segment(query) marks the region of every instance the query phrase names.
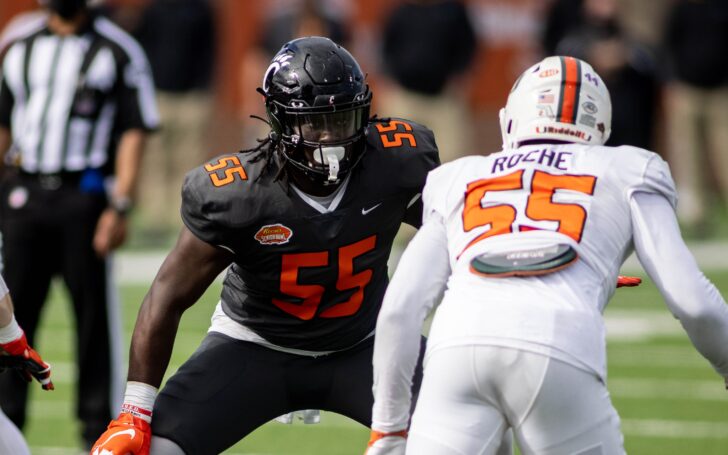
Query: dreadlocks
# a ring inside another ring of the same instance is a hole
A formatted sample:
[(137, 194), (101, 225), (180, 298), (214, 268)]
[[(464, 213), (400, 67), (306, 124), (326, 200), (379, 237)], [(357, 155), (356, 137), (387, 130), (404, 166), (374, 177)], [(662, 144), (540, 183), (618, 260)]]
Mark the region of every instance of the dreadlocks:
[[(241, 153), (253, 154), (252, 163), (265, 160), (265, 165), (264, 170), (267, 171), (275, 172), (274, 182), (280, 180), (284, 173), (284, 166), (277, 161), (275, 155), (276, 150), (280, 141), (277, 134), (271, 131), (268, 136), (262, 139), (255, 139), (259, 143), (255, 147), (248, 149), (241, 150)], [(268, 121), (256, 115), (249, 116), (262, 121), (271, 126)], [(261, 179), (266, 172), (261, 172), (255, 179), (256, 182)], [(278, 165), (277, 169), (274, 168)]]

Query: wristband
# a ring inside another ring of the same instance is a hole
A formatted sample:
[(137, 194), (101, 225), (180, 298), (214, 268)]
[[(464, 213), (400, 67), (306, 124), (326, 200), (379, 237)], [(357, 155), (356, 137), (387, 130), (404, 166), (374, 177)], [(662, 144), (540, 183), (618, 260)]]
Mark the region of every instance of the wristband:
[(372, 429), (370, 435), (370, 439), (368, 443), (368, 447), (372, 445), (377, 441), (383, 438), (388, 437), (401, 437), (405, 439), (407, 438), (408, 434), (407, 430), (402, 430), (394, 432), (382, 432)]
[(18, 339), (23, 335), (23, 331), (19, 326), (14, 316), (11, 321), (6, 327), (0, 327), (0, 344), (5, 344), (9, 343)]
[(126, 217), (130, 212), (133, 206), (132, 200), (128, 197), (113, 197), (109, 203), (109, 207), (117, 213), (121, 217)]
[(141, 382), (129, 381), (127, 385), (121, 412), (130, 414), (134, 416), (142, 419), (149, 423), (151, 422), (153, 406), (157, 393), (157, 388)]

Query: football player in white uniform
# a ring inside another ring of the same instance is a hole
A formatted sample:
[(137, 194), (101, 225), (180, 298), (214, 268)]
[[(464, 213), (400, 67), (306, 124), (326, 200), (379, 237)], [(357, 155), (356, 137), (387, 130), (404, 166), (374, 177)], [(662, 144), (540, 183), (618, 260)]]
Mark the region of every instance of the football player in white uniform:
[[(53, 390), (54, 386), (50, 378), (51, 367), (43, 361), (34, 349), (29, 346), (24, 333), (15, 320), (12, 301), (5, 280), (0, 275), (0, 371), (7, 369), (16, 369), (26, 380), (30, 381), (34, 378), (39, 381), (44, 390)], [(29, 455), (30, 451), (21, 433), (11, 420), (0, 409), (0, 454)], [(0, 257), (0, 265), (3, 261)]]
[(620, 266), (633, 250), (661, 293), (670, 311), (681, 323), (696, 348), (724, 378), (728, 378), (728, 307), (716, 288), (703, 276), (681, 236), (674, 212), (677, 198), (668, 166), (657, 154), (630, 146), (603, 147), (610, 133), (611, 105), (606, 85), (588, 64), (572, 57), (549, 57), (525, 71), (516, 82), (500, 115), (505, 150), (491, 155), (462, 158), (431, 171), (424, 190), (424, 223), (404, 254), (389, 287), (378, 320), (374, 359), (375, 375), (371, 454), (403, 454), (410, 407), (410, 381), (417, 357), (422, 322), (444, 290), (444, 296), (432, 323), (425, 360), (425, 377), (409, 432), (406, 454), (493, 454), (510, 427), (523, 454), (624, 454), (619, 420), (606, 387), (605, 332), (602, 313), (612, 294)]

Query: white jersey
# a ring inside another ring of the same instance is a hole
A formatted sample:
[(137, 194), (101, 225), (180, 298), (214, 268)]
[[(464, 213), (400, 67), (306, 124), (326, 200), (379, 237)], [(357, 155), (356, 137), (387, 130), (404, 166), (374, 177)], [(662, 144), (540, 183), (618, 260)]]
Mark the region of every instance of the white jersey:
[[(675, 214), (676, 194), (667, 164), (655, 153), (632, 147), (611, 147), (570, 144), (541, 144), (505, 151), (485, 157), (477, 156), (462, 158), (431, 171), (423, 193), (424, 210), (423, 225), (405, 250), (388, 288), (378, 318), (374, 354), (375, 401), (372, 427), (380, 431), (398, 431), (407, 426), (411, 399), (410, 385), (417, 358), (422, 322), (445, 290), (430, 330), (426, 355), (449, 346), (476, 345), (504, 346), (551, 356), (606, 379), (605, 330), (601, 314), (616, 286), (619, 267), (633, 250), (664, 298), (667, 307), (680, 322), (698, 351), (709, 360), (717, 372), (728, 379), (728, 307), (716, 288), (703, 275), (681, 237)], [(479, 275), (470, 270), (471, 260), (480, 253), (512, 251), (567, 243), (578, 252), (578, 259), (565, 269), (540, 276), (498, 278)]]
[[(609, 147), (572, 144), (539, 144), (501, 152), (486, 157), (472, 156), (442, 166), (430, 173), (423, 195), (425, 223), (430, 216), (439, 216), (445, 223), (451, 272), (448, 289), (430, 334), (430, 350), (449, 345), (483, 343), (515, 347), (548, 354), (578, 366), (587, 368), (605, 376), (604, 326), (601, 313), (613, 292), (621, 264), (632, 251), (632, 225), (630, 213), (630, 197), (635, 191), (662, 195), (674, 206), (676, 202), (675, 188), (666, 163), (657, 154), (632, 147)], [(519, 250), (559, 243), (572, 245), (579, 259), (564, 271), (536, 277), (485, 278), (470, 271), (471, 259), (481, 253)]]

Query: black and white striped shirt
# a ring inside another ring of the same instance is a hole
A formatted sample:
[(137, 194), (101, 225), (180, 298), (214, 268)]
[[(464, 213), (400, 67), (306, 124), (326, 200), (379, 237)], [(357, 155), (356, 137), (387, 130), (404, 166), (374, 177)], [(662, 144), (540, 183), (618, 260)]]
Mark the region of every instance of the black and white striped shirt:
[(12, 131), (13, 144), (19, 152), (22, 171), (30, 173), (45, 173), (73, 172), (93, 168), (108, 170), (114, 155), (114, 146), (121, 132), (134, 128), (150, 130), (157, 128), (159, 121), (154, 95), (154, 86), (147, 59), (138, 43), (122, 30), (105, 18), (92, 16), (88, 24), (76, 34), (64, 36), (55, 35), (45, 26), (16, 42), (8, 51), (3, 61), (0, 91), (0, 125), (8, 128)]

